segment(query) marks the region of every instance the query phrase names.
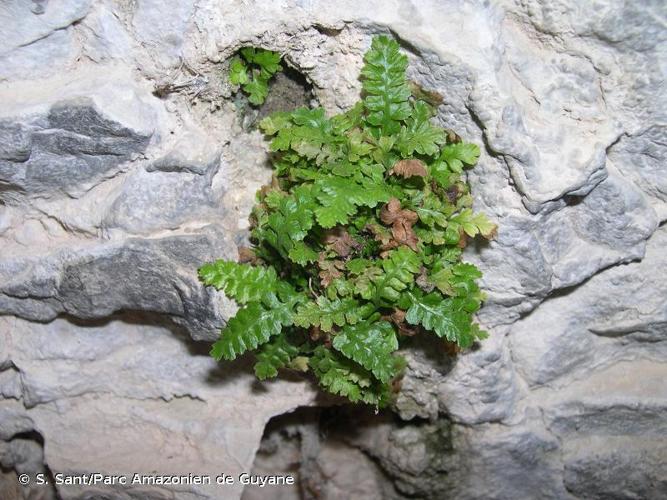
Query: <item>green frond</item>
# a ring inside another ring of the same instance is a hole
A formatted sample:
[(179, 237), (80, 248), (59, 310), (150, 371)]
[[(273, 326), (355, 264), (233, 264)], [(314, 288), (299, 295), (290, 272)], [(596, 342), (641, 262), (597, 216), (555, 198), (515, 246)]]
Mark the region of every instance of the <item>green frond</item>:
[(383, 135), (391, 135), (399, 132), (401, 124), (410, 114), (409, 100), (411, 93), (405, 73), (408, 63), (407, 56), (401, 53), (399, 44), (395, 41), (386, 36), (378, 36), (373, 39), (371, 47), (364, 57), (365, 64), (361, 72), (363, 80), (362, 86), (365, 93), (363, 101), (367, 112), (366, 120), (371, 126), (378, 127)]
[(235, 299), (239, 303), (243, 304), (255, 301), (260, 301), (265, 294), (276, 291), (277, 277), (275, 270), (271, 267), (255, 266), (228, 261), (220, 260), (203, 265), (199, 270), (199, 277), (206, 286), (213, 286), (219, 290), (224, 292), (227, 297)]
[(288, 285), (283, 283), (276, 294), (271, 293), (264, 296), (262, 302), (252, 302), (239, 309), (235, 316), (229, 320), (222, 332), (220, 337), (214, 344), (211, 351), (211, 356), (218, 360), (222, 359), (231, 360), (251, 349), (255, 349), (259, 346), (269, 341), (271, 337), (280, 333), (285, 326), (289, 326), (293, 324), (295, 306), (303, 300), (303, 296), (297, 293)]
[(254, 371), (257, 377), (261, 380), (276, 377), (278, 373), (278, 369), (286, 366), (298, 355), (300, 351), (298, 346), (292, 344), (288, 339), (287, 335), (280, 335), (274, 337), (268, 342), (263, 345), (256, 355), (257, 361), (254, 366)]
[(315, 351), (309, 362), (311, 368), (319, 380), (321, 386), (330, 392), (347, 398), (353, 402), (362, 402), (380, 407), (384, 407), (389, 403), (391, 395), (388, 386), (380, 383), (365, 369), (337, 352), (320, 345)]
[(464, 348), (470, 346), (475, 339), (471, 327), (472, 318), (470, 313), (457, 308), (453, 299), (445, 299), (438, 293), (423, 295), (415, 292), (408, 293), (411, 303), (404, 320), (413, 325), (421, 325), (426, 329), (432, 331), (437, 335), (457, 344)]
[(389, 257), (381, 261), (382, 273), (371, 277), (370, 281), (375, 285), (374, 296), (379, 299), (383, 299), (391, 302), (398, 301), (402, 292), (414, 281), (414, 275), (420, 271), (421, 261), (418, 254), (405, 246), (403, 246), (390, 252)]
[(379, 321), (373, 322), (366, 321), (355, 324), (344, 326), (340, 332), (335, 335), (332, 345), (336, 349), (371, 372), (381, 382), (386, 383), (396, 375), (394, 358), (391, 354), (398, 349), (398, 342), (393, 326), (385, 321)]
[(310, 301), (299, 306), (294, 321), (297, 326), (306, 327), (315, 326), (326, 332), (330, 332), (334, 325), (340, 327), (346, 324), (354, 325), (371, 314), (374, 309), (372, 305), (368, 304), (360, 304), (360, 302), (352, 298), (338, 298), (330, 299), (324, 296), (320, 296), (314, 301)]

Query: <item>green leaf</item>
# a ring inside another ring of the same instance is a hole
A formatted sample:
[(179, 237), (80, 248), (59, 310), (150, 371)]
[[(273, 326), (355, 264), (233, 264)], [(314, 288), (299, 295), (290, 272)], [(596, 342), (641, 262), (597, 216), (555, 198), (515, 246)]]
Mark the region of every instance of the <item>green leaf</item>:
[(487, 238), (492, 238), (496, 230), (496, 225), (490, 222), (483, 213), (479, 213), (475, 214), (470, 208), (464, 209), (458, 214), (450, 218), (450, 221), (461, 226), (464, 231), (468, 236), (473, 237), (479, 234)]
[(239, 310), (234, 317), (230, 319), (211, 349), (211, 356), (218, 360), (223, 359), (232, 360), (250, 349), (255, 349), (259, 346), (269, 341), (271, 337), (280, 333), (283, 327), (293, 325), (294, 306), (303, 300), (303, 296), (295, 292), (292, 287), (283, 282), (278, 294), (271, 293), (264, 296), (262, 302), (250, 302)]
[(338, 224), (346, 224), (350, 216), (354, 214), (359, 206), (376, 207), (378, 203), (388, 201), (391, 197), (391, 193), (385, 185), (374, 182), (368, 179), (359, 184), (353, 180), (336, 176), (331, 176), (314, 183), (318, 191), (317, 198), (322, 205), (315, 210), (318, 223), (324, 228), (331, 228)]
[(313, 371), (318, 378), (321, 386), (330, 392), (347, 398), (353, 402), (363, 402), (381, 407), (386, 406), (390, 399), (389, 387), (376, 381), (367, 370), (337, 352), (322, 346), (315, 348), (314, 355), (310, 358), (309, 363)]
[(385, 321), (369, 322), (365, 321), (354, 325), (346, 325), (334, 338), (332, 345), (346, 356), (369, 370), (379, 380), (386, 383), (395, 376), (395, 364), (392, 353), (398, 349), (398, 341), (393, 326)]
[(479, 147), (475, 144), (460, 142), (461, 143), (450, 144), (444, 147), (439, 160), (445, 161), (453, 172), (461, 173), (465, 165), (472, 166), (477, 163), (480, 152)]
[(451, 296), (456, 295), (456, 292), (452, 282), (454, 275), (452, 269), (449, 267), (443, 267), (438, 270), (429, 274), (428, 278), (430, 282), (444, 294)]
[(203, 265), (199, 270), (199, 277), (205, 285), (212, 286), (224, 292), (226, 296), (233, 298), (240, 304), (260, 301), (266, 294), (276, 291), (277, 277), (275, 270), (271, 267), (254, 266), (229, 261), (219, 260)]
[(439, 337), (443, 337), (450, 341), (455, 342), (464, 348), (470, 346), (475, 339), (471, 327), (471, 317), (469, 313), (456, 308), (452, 299), (443, 299), (438, 293), (433, 293), (423, 296), (417, 293), (409, 293), (408, 294), (412, 304), (407, 311), (405, 320), (412, 325), (421, 325), (428, 330), (435, 332)]
[(361, 125), (364, 111), (363, 102), (358, 102), (346, 112), (332, 117), (331, 120), (334, 132), (339, 135), (353, 128)]
[(421, 261), (417, 253), (407, 247), (403, 246), (390, 252), (388, 258), (382, 260), (381, 265), (383, 273), (370, 278), (375, 287), (374, 295), (376, 299), (384, 299), (391, 302), (398, 300), (402, 291), (406, 289), (414, 280), (414, 275), (420, 271)]
[(263, 49), (257, 49), (252, 62), (260, 66), (261, 69), (270, 75), (272, 75), (279, 71), (281, 68), (280, 64), (281, 56), (279, 53)]
[(456, 264), (453, 269), (453, 274), (464, 279), (469, 280), (475, 280), (481, 278), (482, 274), (479, 270), (475, 265), (468, 263), (462, 262)]
[(278, 373), (278, 369), (286, 366), (298, 355), (300, 351), (298, 347), (290, 343), (285, 335), (281, 335), (272, 338), (268, 343), (264, 344), (256, 355), (257, 361), (254, 366), (254, 371), (257, 377), (261, 380), (276, 377)]
[(279, 131), (288, 128), (292, 126), (291, 114), (286, 112), (275, 112), (260, 121), (259, 126), (262, 131), (268, 135), (275, 135)]
[(230, 64), (229, 75), (230, 82), (235, 85), (241, 85), (247, 83), (249, 80), (245, 63), (239, 58), (237, 57), (232, 60)]
[(359, 295), (366, 300), (370, 300), (374, 298), (376, 294), (376, 287), (374, 283), (384, 275), (381, 267), (371, 266), (359, 273), (358, 277), (353, 280), (355, 293)]
[(281, 197), (275, 200), (275, 210), (269, 213), (266, 224), (261, 229), (260, 233), (263, 239), (287, 258), (291, 251), (295, 261), (307, 261), (312, 255), (302, 246), (294, 250), (296, 244), (306, 237), (314, 222), (314, 209), (316, 205), (308, 185), (298, 188), (290, 195)]
[(254, 60), (254, 58), (256, 50), (254, 47), (246, 47), (241, 49), (240, 50), (241, 55), (247, 62), (252, 63)]
[(435, 156), (440, 150), (440, 145), (445, 143), (446, 139), (444, 129), (430, 124), (430, 119), (431, 115), (429, 107), (421, 100), (414, 104), (413, 113), (406, 126), (402, 126), (396, 142), (396, 147), (401, 153), (404, 158), (410, 157), (415, 153), (428, 156)]
[(437, 225), (445, 229), (447, 225), (447, 208), (443, 202), (436, 196), (432, 193), (430, 193), (424, 197), (422, 206), (415, 207), (415, 211), (418, 215), (421, 222), (431, 227)]
[(302, 241), (294, 241), (292, 248), (288, 251), (288, 256), (291, 261), (303, 266), (307, 265), (309, 263), (315, 262), (318, 258), (318, 252), (314, 250), (307, 245)]
[(410, 114), (410, 108), (408, 101), (411, 94), (405, 74), (408, 63), (407, 57), (400, 52), (399, 44), (385, 35), (373, 38), (371, 48), (364, 57), (365, 64), (361, 72), (363, 80), (362, 86), (365, 93), (364, 105), (367, 112), (366, 121), (372, 126), (379, 127), (382, 135), (391, 135), (399, 132), (401, 124)]
[(326, 332), (330, 332), (334, 325), (341, 327), (346, 324), (354, 325), (371, 314), (374, 308), (369, 304), (361, 305), (356, 299), (350, 298), (341, 299), (337, 298), (331, 300), (324, 296), (319, 296), (315, 302), (308, 302), (300, 306), (297, 311), (294, 321), (297, 326), (306, 327), (315, 326), (319, 327)]
[(353, 295), (353, 287), (351, 283), (343, 278), (335, 278), (332, 282), (325, 290), (327, 296), (330, 300), (334, 300), (338, 297), (343, 298)]
[(372, 261), (368, 259), (360, 258), (350, 259), (346, 264), (346, 267), (351, 274), (356, 275), (360, 274), (367, 268), (372, 265)]
[(344, 154), (345, 138), (334, 135), (332, 123), (325, 115), (324, 109), (320, 108), (314, 109), (300, 108), (289, 114), (290, 126), (285, 126), (285, 116), (280, 114), (281, 126), (277, 131), (277, 135), (271, 144), (271, 151), (287, 151), (291, 149), (306, 159), (315, 160), (318, 165), (341, 158)]
[(248, 95), (248, 100), (253, 104), (258, 106), (262, 104), (265, 100), (268, 94), (268, 81), (262, 79), (256, 76), (250, 81), (243, 85), (243, 89)]

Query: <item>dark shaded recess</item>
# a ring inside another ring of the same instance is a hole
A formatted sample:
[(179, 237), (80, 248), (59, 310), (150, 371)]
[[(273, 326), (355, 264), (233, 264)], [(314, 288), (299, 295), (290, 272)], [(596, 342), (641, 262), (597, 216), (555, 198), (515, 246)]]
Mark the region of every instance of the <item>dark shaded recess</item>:
[[(15, 496), (16, 489), (5, 490), (6, 485), (4, 485), (0, 481), (0, 499), (5, 500), (21, 500), (25, 498), (39, 500), (61, 500), (61, 496), (55, 487), (55, 481), (53, 473), (45, 462), (41, 473), (45, 474), (45, 480), (49, 483), (44, 485), (39, 485), (32, 483), (30, 493), (26, 492), (28, 496), (23, 495), (19, 497)], [(35, 430), (15, 434), (9, 441), (16, 439), (29, 440), (36, 442), (44, 450), (45, 442), (43, 436)], [(12, 468), (3, 467), (0, 462), (0, 470), (4, 473), (9, 473), (13, 472), (17, 474), (17, 485), (19, 472)], [(24, 491), (29, 487), (20, 486), (20, 490)], [(33, 474), (29, 476), (34, 480)]]
[(578, 205), (584, 200), (585, 196), (577, 195), (564, 195), (563, 199), (567, 206), (576, 206)]
[(259, 120), (275, 112), (282, 111), (288, 112), (300, 107), (308, 107), (313, 97), (312, 90), (312, 86), (306, 79), (302, 73), (295, 69), (290, 67), (283, 61), (283, 71), (277, 73), (269, 83), (269, 90), (268, 95), (264, 103), (259, 108), (259, 112), (257, 118)]
[[(450, 421), (443, 417), (436, 423), (417, 418), (405, 422), (390, 410), (383, 410), (376, 414), (375, 409), (365, 405), (344, 404), (317, 408), (301, 406), (292, 412), (274, 417), (267, 424), (255, 461), (254, 469), (258, 474), (268, 462), (273, 467), (281, 463), (281, 470), (272, 473), (290, 474), (297, 479), (300, 497), (305, 500), (316, 500), (324, 496), (328, 479), (320, 467), (320, 451), (327, 445), (360, 450), (375, 465), (382, 476), (392, 499), (410, 498), (439, 499), (447, 498), (449, 468), (447, 464), (451, 459), (453, 452)], [(373, 450), (366, 450), (358, 445), (362, 436), (376, 435), (388, 426), (398, 431), (405, 427), (415, 428), (423, 437), (422, 444), (426, 445), (429, 456), (443, 458), (432, 462), (424, 471), (424, 477), (410, 477), (409, 472), (399, 470), (389, 457), (376, 455)], [(294, 449), (298, 450), (296, 461)]]

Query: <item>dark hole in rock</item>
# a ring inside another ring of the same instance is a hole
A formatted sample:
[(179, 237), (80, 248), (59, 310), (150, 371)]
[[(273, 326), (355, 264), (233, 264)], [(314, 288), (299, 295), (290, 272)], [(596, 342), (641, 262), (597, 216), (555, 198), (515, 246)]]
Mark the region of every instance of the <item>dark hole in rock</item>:
[(563, 199), (568, 206), (575, 206), (579, 204), (583, 201), (585, 197), (584, 196), (576, 195), (566, 195), (562, 197), (564, 198)]
[[(241, 500), (260, 500), (270, 498), (315, 500), (325, 498), (366, 498), (375, 500), (383, 498), (407, 498), (434, 499), (449, 498), (442, 495), (451, 489), (450, 471), (458, 462), (453, 446), (450, 420), (443, 416), (436, 422), (418, 418), (404, 421), (387, 409), (377, 414), (370, 406), (345, 404), (318, 408), (301, 407), (289, 413), (273, 417), (267, 425), (252, 470), (252, 474), (287, 474), (295, 478), (295, 484), (289, 489), (283, 486), (275, 489), (246, 487)], [(419, 473), (405, 469), (404, 465), (415, 453), (429, 457), (428, 465)]]
[(259, 109), (258, 119), (261, 119), (270, 114), (279, 111), (291, 111), (299, 107), (309, 106), (313, 98), (312, 91), (312, 87), (301, 73), (283, 63), (284, 70), (279, 72), (270, 83), (269, 92), (264, 104)]
[(248, 129), (256, 125), (263, 118), (275, 112), (282, 111), (291, 111), (300, 107), (309, 107), (313, 105), (314, 96), (312, 92), (312, 86), (298, 70), (290, 67), (283, 61), (283, 70), (275, 75), (270, 81), (268, 95), (264, 103), (258, 107), (251, 106), (242, 91), (237, 92), (235, 100), (243, 118), (243, 128)]

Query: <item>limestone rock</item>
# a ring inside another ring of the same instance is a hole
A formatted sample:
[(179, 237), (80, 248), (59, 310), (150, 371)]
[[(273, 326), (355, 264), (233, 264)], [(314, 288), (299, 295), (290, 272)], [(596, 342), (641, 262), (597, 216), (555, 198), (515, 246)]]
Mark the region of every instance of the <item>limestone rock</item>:
[(226, 255), (231, 256), (233, 251), (229, 241), (219, 237), (214, 228), (204, 228), (202, 232), (147, 239), (132, 238), (120, 243), (64, 250), (48, 257), (14, 258), (0, 263), (3, 284), (0, 288), (0, 307), (3, 312), (38, 321), (51, 321), (61, 313), (84, 319), (103, 318), (117, 311), (126, 310), (141, 310), (171, 315), (176, 321), (186, 325), (195, 339), (215, 339), (223, 322), (224, 305), (216, 293), (203, 289), (196, 276), (196, 269), (204, 263)]
[(158, 113), (128, 78), (119, 72), (116, 80), (106, 78), (74, 83), (65, 78), (46, 96), (34, 86), (25, 88), (20, 92), (10, 86), (0, 90), (0, 99), (14, 101), (2, 110), (0, 118), (0, 181), (3, 187), (0, 198), (9, 201), (21, 196), (43, 196), (66, 195), (77, 197), (104, 179), (116, 175), (126, 161), (135, 159), (145, 151), (152, 136), (157, 127)]
[[(207, 260), (236, 257), (236, 246), (248, 240), (248, 216), (257, 189), (271, 179), (262, 133), (245, 130), (223, 75), (226, 60), (244, 45), (275, 49), (312, 87), (313, 96), (331, 113), (347, 108), (359, 97), (362, 56), (375, 33), (390, 33), (398, 39), (410, 61), (409, 75), (425, 90), (442, 95), (436, 121), (483, 147), (479, 165), (469, 174), (475, 206), (500, 224), (497, 240), (468, 247), (465, 258), (481, 266), (487, 301), (478, 318), (492, 337), (453, 358), (429, 342), (413, 345), (395, 415), (335, 415), (343, 432), (318, 441), (320, 420), (311, 422), (306, 433), (286, 428), (275, 454), (254, 467), (268, 472), (281, 461), (305, 461), (309, 473), (333, 478), (322, 498), (336, 498), (347, 493), (388, 498), (660, 498), (665, 496), (667, 317), (665, 266), (666, 171), (665, 2), (507, 0), (459, 2), (437, 0), (374, 2), (109, 1), (7, 0), (0, 5), (0, 356), (0, 462), (16, 471), (109, 472), (212, 473), (249, 471), (267, 420), (299, 406), (323, 404), (309, 383), (284, 379), (256, 385), (244, 359), (236, 365), (218, 365), (207, 356), (208, 344), (234, 310), (234, 304), (198, 282), (195, 269)], [(63, 498), (220, 498), (220, 489), (193, 487), (176, 490), (154, 487), (57, 490)], [(55, 490), (20, 489), (4, 471), (0, 476), (0, 497), (56, 494)], [(225, 491), (224, 498), (240, 498), (239, 484)]]
[(74, 31), (73, 24), (84, 18), (90, 10), (92, 0), (77, 0), (70, 2), (55, 2), (49, 7), (40, 2), (27, 2), (20, 0), (9, 0), (0, 4), (0, 33), (4, 44), (0, 50), (0, 81), (7, 80), (30, 79), (55, 74), (64, 65), (70, 65), (75, 61), (79, 49)]
[[(182, 330), (147, 315), (135, 314), (111, 318), (107, 321), (87, 323), (76, 328), (67, 320), (59, 319), (46, 325), (37, 325), (17, 319), (0, 318), (0, 330), (4, 340), (10, 344), (9, 358), (22, 376), (22, 411), (10, 400), (0, 403), (2, 414), (0, 433), (14, 435), (15, 429), (28, 426), (48, 443), (45, 459), (53, 471), (66, 473), (102, 471), (119, 474), (136, 473), (150, 474), (159, 462), (161, 473), (182, 474), (186, 471), (214, 476), (223, 473), (235, 475), (249, 470), (265, 424), (271, 416), (282, 413), (311, 400), (317, 393), (309, 383), (294, 381), (279, 381), (265, 386), (262, 392), (253, 391), (254, 378), (247, 364), (220, 366), (208, 356), (207, 349), (191, 341)], [(214, 484), (207, 487), (176, 487), (186, 498), (219, 495), (221, 487)], [(175, 490), (170, 488), (144, 488), (135, 486), (121, 489), (118, 493), (164, 495)], [(79, 498), (102, 491), (94, 488), (58, 488), (63, 498)], [(243, 486), (238, 482), (225, 488), (225, 495), (238, 496)], [(247, 399), (244, 394), (255, 393), (255, 398)], [(189, 442), (199, 443), (194, 449)]]

